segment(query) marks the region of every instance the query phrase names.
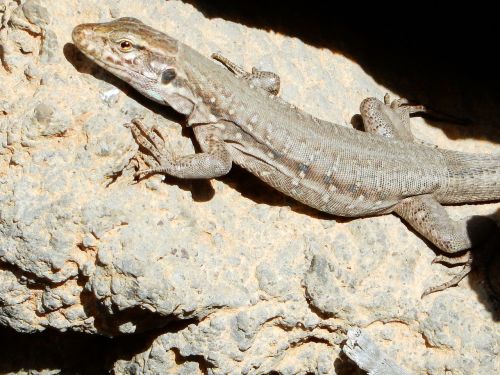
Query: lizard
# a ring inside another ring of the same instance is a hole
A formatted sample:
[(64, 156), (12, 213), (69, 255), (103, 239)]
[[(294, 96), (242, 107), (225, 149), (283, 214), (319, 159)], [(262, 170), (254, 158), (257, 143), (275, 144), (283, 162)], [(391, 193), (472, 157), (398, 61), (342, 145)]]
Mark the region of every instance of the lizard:
[(129, 84), (143, 95), (186, 116), (186, 126), (191, 127), (202, 152), (189, 155), (178, 155), (160, 144), (140, 120), (134, 119), (129, 125), (136, 140), (158, 163), (155, 167), (138, 171), (136, 177), (159, 173), (186, 179), (210, 179), (226, 175), (234, 163), (242, 167), (272, 187), (306, 205), (335, 216), (358, 217), (395, 213), (444, 253), (434, 260), (452, 265), (463, 265), (462, 270), (450, 281), (427, 289), (422, 296), (457, 285), (471, 270), (473, 239), (468, 230), (468, 220), (453, 221), (442, 205), (500, 200), (500, 154), (476, 154), (435, 148), (415, 141), (409, 126), (410, 114), (422, 111), (425, 107), (412, 105), (403, 99), (391, 100), (387, 95), (383, 102), (373, 98), (364, 99), (359, 107), (366, 131), (331, 123), (308, 114), (278, 96), (280, 81), (278, 74), (254, 69), (249, 73), (220, 54), (212, 54), (213, 61), (188, 46), (134, 18), (124, 17), (109, 22), (80, 24), (73, 29), (72, 38), (76, 47), (92, 61)]

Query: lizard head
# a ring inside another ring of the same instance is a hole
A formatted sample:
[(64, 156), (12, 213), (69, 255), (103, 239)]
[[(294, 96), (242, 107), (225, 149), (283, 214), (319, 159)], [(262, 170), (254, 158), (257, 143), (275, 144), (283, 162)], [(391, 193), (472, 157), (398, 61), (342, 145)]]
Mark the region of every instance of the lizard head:
[(85, 55), (100, 66), (128, 83), (144, 95), (162, 104), (168, 104), (178, 111), (187, 114), (193, 110), (192, 94), (184, 83), (185, 79), (176, 68), (179, 43), (174, 39), (146, 25), (137, 19), (128, 17), (118, 19), (113, 22), (81, 24), (75, 27), (72, 33), (73, 42)]

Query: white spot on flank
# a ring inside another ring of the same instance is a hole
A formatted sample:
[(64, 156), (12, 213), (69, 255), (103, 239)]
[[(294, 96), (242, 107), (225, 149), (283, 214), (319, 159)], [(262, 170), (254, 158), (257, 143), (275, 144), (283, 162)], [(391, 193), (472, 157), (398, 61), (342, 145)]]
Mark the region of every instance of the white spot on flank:
[(294, 178), (291, 183), (293, 185), (291, 186), (297, 187), (299, 186), (300, 180), (296, 178)]
[(256, 87), (252, 84), (251, 84), (248, 86), (252, 89), (253, 89)]
[(216, 116), (212, 114), (210, 114), (209, 117), (209, 121), (212, 122), (216, 122), (217, 120)]
[(230, 108), (232, 109), (229, 109), (228, 113), (230, 114), (228, 115), (234, 115), (235, 112), (234, 109)]
[(299, 172), (299, 176), (302, 180), (305, 176), (305, 173), (302, 171)]
[(213, 103), (211, 104), (215, 103), (216, 100), (215, 97), (212, 97), (209, 99), (210, 103)]
[(328, 189), (330, 192), (334, 192), (338, 189), (337, 188), (334, 184), (330, 184), (328, 187)]
[(242, 134), (238, 132), (235, 137), (237, 138), (235, 139), (241, 140), (242, 138)]
[(273, 159), (274, 158), (274, 154), (272, 152), (268, 152), (267, 154), (269, 158)]

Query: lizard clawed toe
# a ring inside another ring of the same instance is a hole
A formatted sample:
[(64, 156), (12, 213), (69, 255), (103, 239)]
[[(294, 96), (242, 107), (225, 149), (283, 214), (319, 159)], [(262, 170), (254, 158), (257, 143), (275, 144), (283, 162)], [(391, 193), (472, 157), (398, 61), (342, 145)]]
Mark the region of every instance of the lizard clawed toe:
[(134, 180), (138, 181), (141, 180), (141, 176), (145, 175), (144, 174), (143, 171), (138, 171), (136, 172), (135, 172), (133, 176), (134, 176)]
[(440, 263), (438, 264), (456, 265), (465, 264), (470, 261), (471, 256), (472, 256), (470, 251), (469, 251), (464, 254), (460, 256), (455, 257), (451, 257), (446, 255), (441, 255), (437, 256), (433, 259), (431, 263), (433, 264)]
[(428, 295), (435, 292), (442, 291), (448, 288), (458, 285), (461, 280), (469, 274), (472, 268), (472, 263), (473, 259), (472, 254), (464, 265), (463, 269), (449, 281), (439, 285), (431, 287), (425, 290), (421, 296), (423, 298)]
[(144, 169), (146, 170), (141, 170), (134, 173), (134, 179), (137, 180), (141, 180), (144, 178), (148, 175), (153, 173), (154, 172), (150, 169)]
[(130, 128), (133, 136), (137, 143), (141, 147), (149, 153), (155, 159), (157, 163), (161, 164), (162, 156), (165, 151), (165, 140), (162, 134), (155, 126), (149, 129), (147, 129), (140, 119), (133, 119), (130, 123), (126, 124), (126, 127)]

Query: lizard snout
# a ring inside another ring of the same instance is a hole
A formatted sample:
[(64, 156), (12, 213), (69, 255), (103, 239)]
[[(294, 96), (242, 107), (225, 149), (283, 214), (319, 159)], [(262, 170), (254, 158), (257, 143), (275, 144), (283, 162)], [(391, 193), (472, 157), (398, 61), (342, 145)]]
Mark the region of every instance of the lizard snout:
[(80, 24), (73, 29), (72, 35), (72, 39), (76, 46), (80, 49), (85, 49), (87, 48), (92, 35), (93, 31), (90, 25), (88, 24)]

